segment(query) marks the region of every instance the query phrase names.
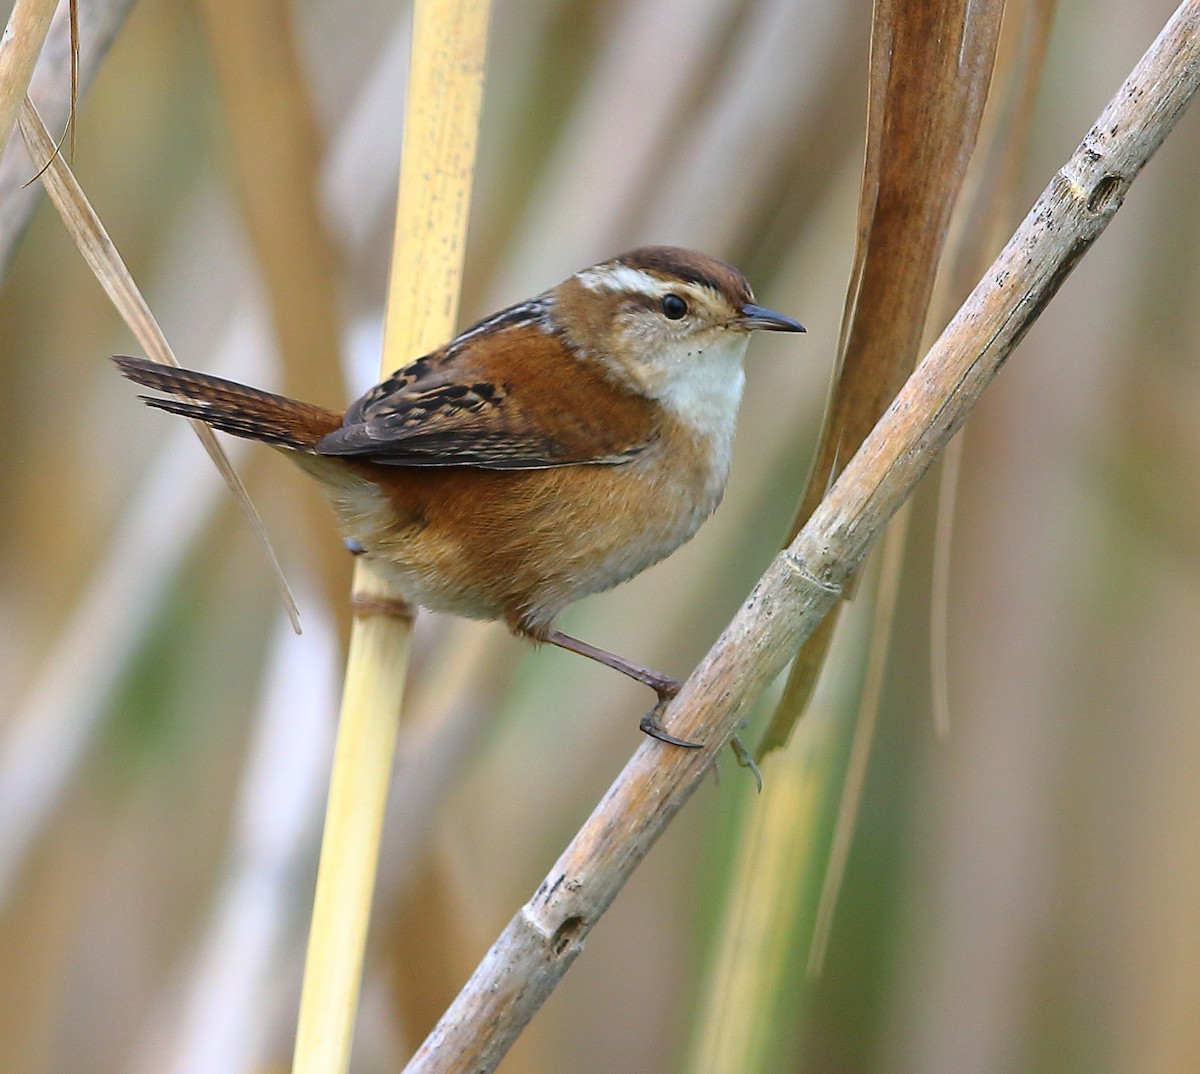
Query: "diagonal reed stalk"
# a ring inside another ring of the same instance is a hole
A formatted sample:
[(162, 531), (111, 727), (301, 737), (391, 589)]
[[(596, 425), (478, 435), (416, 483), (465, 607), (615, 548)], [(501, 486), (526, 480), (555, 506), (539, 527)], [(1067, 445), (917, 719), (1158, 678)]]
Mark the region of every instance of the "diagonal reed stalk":
[(670, 724), (677, 733), (705, 744), (694, 751), (671, 750), (653, 742), (643, 743), (528, 902), (513, 917), (452, 1005), (406, 1067), (406, 1074), (483, 1074), (494, 1069), (581, 951), (583, 942), (665, 827), (688, 799), (737, 727), (744, 708), (761, 693), (828, 613), (888, 522), (963, 423), (1017, 344), (1118, 210), (1131, 184), (1200, 88), (1200, 0), (1185, 0), (1038, 200), (792, 543), (779, 554), (671, 706)]
[[(337, 1074), (348, 1069), (383, 818), (391, 772), (409, 651), (412, 614), (387, 580), (363, 562), (356, 566), (352, 599), (354, 616), (306, 961), (293, 1067), (294, 1074)], [(420, 0), (415, 8), (411, 67), (381, 370), (385, 375), (440, 344), (452, 334), (456, 319), (482, 93), (490, 4), (485, 0)]]

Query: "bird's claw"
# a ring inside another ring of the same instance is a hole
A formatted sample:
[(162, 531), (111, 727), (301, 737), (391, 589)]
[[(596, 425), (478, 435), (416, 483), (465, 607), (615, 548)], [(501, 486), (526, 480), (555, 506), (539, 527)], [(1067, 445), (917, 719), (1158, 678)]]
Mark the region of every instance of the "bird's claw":
[(660, 716), (674, 693), (665, 695), (660, 692), (660, 700), (654, 707), (642, 717), (639, 727), (647, 735), (667, 744), (690, 749), (700, 748), (702, 743), (685, 740), (677, 737), (668, 732), (661, 722)]

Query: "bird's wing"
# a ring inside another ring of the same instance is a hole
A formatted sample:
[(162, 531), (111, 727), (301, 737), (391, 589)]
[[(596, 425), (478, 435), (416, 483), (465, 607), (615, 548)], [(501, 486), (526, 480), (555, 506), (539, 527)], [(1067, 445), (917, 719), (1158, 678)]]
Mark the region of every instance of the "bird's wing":
[(655, 439), (657, 428), (650, 400), (614, 385), (595, 364), (574, 358), (556, 336), (507, 310), (396, 373), (363, 396), (348, 410), (343, 426), (319, 440), (318, 454), (359, 457), (379, 464), (424, 467), (462, 466), (502, 470), (532, 469), (581, 464), (616, 464), (634, 457)]

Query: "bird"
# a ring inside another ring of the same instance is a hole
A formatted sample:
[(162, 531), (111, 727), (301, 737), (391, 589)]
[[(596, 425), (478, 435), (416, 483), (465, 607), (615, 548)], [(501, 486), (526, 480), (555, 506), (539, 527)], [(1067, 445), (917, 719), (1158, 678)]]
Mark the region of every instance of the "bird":
[(575, 273), (548, 290), (478, 321), (444, 345), (394, 372), (341, 412), (195, 371), (127, 356), (113, 358), (124, 376), (163, 395), (139, 396), (148, 405), (278, 449), (318, 482), (330, 500), (346, 547), (371, 559), (411, 605), (480, 620), (501, 620), (517, 637), (557, 646), (599, 662), (653, 689), (658, 703), (640, 719), (641, 731), (671, 746), (700, 746), (669, 733), (660, 717), (681, 686), (676, 679), (562, 632), (553, 625), (561, 612), (578, 599), (625, 582), (685, 544), (720, 504), (728, 477), (735, 424), (745, 378), (744, 357), (752, 331), (805, 332), (799, 321), (758, 305), (743, 273), (715, 257), (673, 246), (643, 246)]

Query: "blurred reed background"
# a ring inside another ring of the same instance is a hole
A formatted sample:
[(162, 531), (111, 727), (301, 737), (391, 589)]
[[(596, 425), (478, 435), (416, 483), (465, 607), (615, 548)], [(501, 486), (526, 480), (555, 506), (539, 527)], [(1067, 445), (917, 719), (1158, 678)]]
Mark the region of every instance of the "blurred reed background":
[[(1190, 115), (1147, 169), (1116, 221), (1027, 338), (968, 428), (948, 596), (950, 736), (938, 740), (931, 715), (929, 579), (935, 503), (931, 482), (917, 498), (898, 620), (858, 825), (821, 976), (805, 972), (819, 870), (796, 909), (764, 1070), (819, 1072), (1200, 1071), (1200, 429), (1200, 121)], [(299, 594), (307, 632), (294, 638), (249, 530), (183, 424), (146, 411), (104, 358), (134, 346), (52, 213), (39, 208), (0, 291), (0, 379), (5, 437), (0, 534), (0, 1071), (282, 1071), (290, 1051), (336, 702), (346, 554), (297, 473), (270, 452), (233, 447)], [(870, 4), (799, 0), (497, 0), (463, 310), (472, 319), (638, 242), (673, 242), (710, 251), (744, 268), (763, 302), (805, 321), (805, 340), (756, 340), (727, 502), (691, 545), (634, 582), (571, 610), (566, 628), (669, 671), (686, 672), (703, 653), (779, 545), (803, 485), (824, 401), (852, 256), (863, 137)], [(184, 363), (336, 402), (375, 379), (397, 159), (409, 13), (399, 4), (148, 0), (132, 7), (81, 106), (74, 167)], [(421, 618), (353, 1068), (396, 1071), (636, 745), (645, 692), (564, 653), (528, 651), (495, 627)], [(667, 832), (503, 1067), (504, 1071), (681, 1071), (695, 1045), (739, 815), (757, 805), (749, 778), (728, 764)], [(1170, 1), (1061, 0), (1013, 201), (1019, 216), (1069, 153), (1171, 12)], [(788, 748), (845, 761), (857, 711), (854, 668)], [(842, 775), (824, 771), (815, 828), (824, 842), (800, 852), (824, 860)]]

